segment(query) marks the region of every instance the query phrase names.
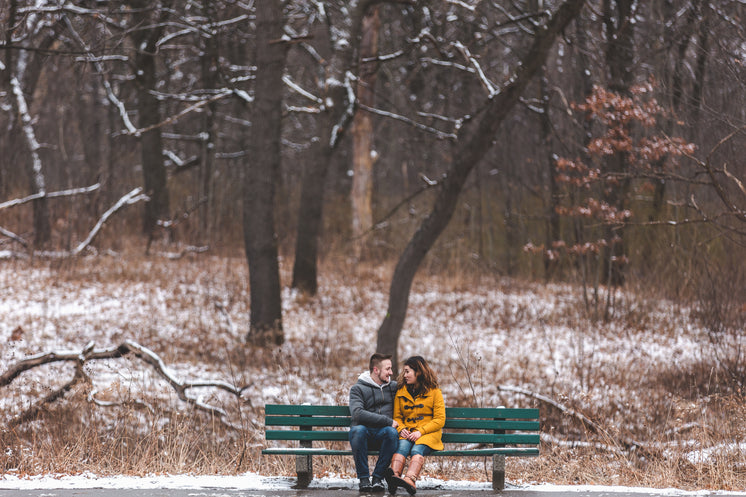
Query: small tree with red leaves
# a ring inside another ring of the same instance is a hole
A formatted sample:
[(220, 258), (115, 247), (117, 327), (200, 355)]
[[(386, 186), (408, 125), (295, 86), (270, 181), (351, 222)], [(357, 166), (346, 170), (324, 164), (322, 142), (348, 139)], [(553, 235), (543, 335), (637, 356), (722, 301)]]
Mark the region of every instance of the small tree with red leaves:
[(582, 113), (584, 119), (590, 121), (594, 136), (589, 137), (580, 157), (573, 159), (561, 157), (555, 160), (555, 177), (563, 192), (561, 204), (556, 207), (558, 214), (566, 220), (566, 239), (556, 240), (549, 246), (526, 245), (527, 250), (539, 252), (550, 259), (571, 258), (581, 277), (586, 308), (593, 318), (609, 319), (613, 310), (614, 288), (624, 283), (623, 272), (629, 261), (625, 244), (625, 229), (634, 216), (632, 197), (639, 192), (655, 188), (654, 183), (675, 172), (679, 165), (678, 159), (684, 154), (694, 153), (694, 146), (681, 138), (665, 136), (657, 130), (657, 124), (664, 111), (652, 95), (653, 83), (646, 83), (632, 88), (628, 97), (597, 86), (583, 103), (573, 104), (572, 109)]

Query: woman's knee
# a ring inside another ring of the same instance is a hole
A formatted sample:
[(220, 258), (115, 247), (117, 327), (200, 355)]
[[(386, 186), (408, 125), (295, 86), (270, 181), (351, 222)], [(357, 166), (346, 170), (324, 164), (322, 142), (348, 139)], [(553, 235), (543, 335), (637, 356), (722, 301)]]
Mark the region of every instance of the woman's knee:
[(409, 456), (411, 450), (413, 445), (413, 443), (407, 440), (403, 439), (399, 440), (399, 444), (396, 453), (406, 456)]
[(428, 456), (431, 452), (432, 454), (432, 450), (429, 446), (422, 444), (418, 444), (411, 448), (411, 455), (415, 455)]

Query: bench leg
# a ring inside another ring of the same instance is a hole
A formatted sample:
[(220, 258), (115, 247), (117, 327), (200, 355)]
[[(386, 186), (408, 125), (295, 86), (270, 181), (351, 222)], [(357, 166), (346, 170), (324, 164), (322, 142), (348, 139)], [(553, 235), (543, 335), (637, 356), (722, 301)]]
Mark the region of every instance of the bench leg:
[(504, 490), (505, 484), (505, 455), (496, 454), (492, 456), (493, 471), (492, 474), (492, 487), (495, 492)]
[(295, 484), (295, 488), (307, 488), (313, 478), (313, 461), (312, 456), (295, 456), (295, 472), (298, 476), (298, 483)]
[(313, 479), (313, 474), (312, 455), (296, 455), (296, 463), (297, 483), (295, 488), (307, 488)]

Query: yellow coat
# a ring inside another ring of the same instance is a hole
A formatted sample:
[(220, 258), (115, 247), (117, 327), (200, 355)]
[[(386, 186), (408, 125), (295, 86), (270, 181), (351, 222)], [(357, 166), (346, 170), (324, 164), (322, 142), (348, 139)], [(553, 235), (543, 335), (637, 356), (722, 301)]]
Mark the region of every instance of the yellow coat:
[(446, 421), (444, 399), (440, 389), (433, 389), (422, 395), (418, 395), (415, 400), (404, 386), (397, 391), (394, 403), (394, 419), (398, 424), (397, 430), (401, 432), (404, 427), (410, 431), (418, 431), (423, 435), (414, 443), (424, 444), (435, 450), (443, 450), (442, 435), (442, 429)]

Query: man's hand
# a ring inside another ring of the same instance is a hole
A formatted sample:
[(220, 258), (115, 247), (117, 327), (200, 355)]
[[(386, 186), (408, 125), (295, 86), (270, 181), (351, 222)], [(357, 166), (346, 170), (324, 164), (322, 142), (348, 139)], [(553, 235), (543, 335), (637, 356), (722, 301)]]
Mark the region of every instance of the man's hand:
[(394, 420), (392, 424), (393, 429), (394, 428), (398, 428), (398, 424), (396, 420)]

